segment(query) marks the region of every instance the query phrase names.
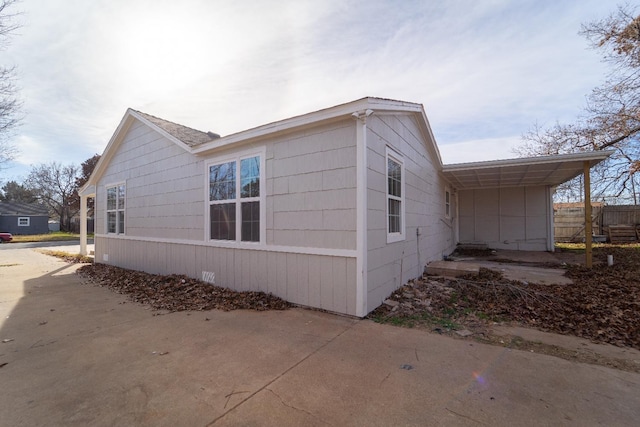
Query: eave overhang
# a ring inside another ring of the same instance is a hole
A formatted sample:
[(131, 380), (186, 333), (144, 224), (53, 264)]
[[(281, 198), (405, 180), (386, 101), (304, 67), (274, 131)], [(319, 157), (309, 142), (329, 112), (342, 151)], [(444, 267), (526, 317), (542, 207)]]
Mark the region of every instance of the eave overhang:
[(614, 150), (597, 151), (557, 155), (465, 163), (443, 165), (443, 173), (452, 186), (460, 190), (512, 187), (535, 186), (557, 186), (583, 173), (585, 162), (589, 162), (590, 168), (603, 161), (612, 154)]

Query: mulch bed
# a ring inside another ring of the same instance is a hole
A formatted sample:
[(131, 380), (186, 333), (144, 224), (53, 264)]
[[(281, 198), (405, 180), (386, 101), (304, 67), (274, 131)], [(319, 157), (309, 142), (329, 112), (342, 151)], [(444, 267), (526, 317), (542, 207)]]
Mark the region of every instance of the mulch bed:
[(290, 307), (289, 303), (271, 294), (250, 291), (240, 292), (217, 286), (182, 275), (156, 275), (103, 264), (92, 264), (79, 267), (77, 273), (90, 282), (102, 286), (129, 297), (132, 301), (150, 306), (155, 309), (173, 312), (179, 311), (220, 309), (226, 311), (241, 309), (248, 309), (261, 311), (268, 310), (284, 310)]
[[(594, 269), (588, 269), (575, 265), (568, 267), (566, 275), (574, 281), (574, 285), (551, 285), (529, 284), (505, 279), (499, 272), (483, 269), (477, 274), (460, 278), (424, 277), (407, 284), (393, 293), (386, 302), (369, 316), (380, 321), (393, 321), (397, 323), (403, 319), (449, 319), (464, 326), (467, 322), (477, 323), (479, 319), (513, 322), (546, 331), (583, 337), (596, 342), (640, 348), (640, 248), (630, 247), (595, 248), (594, 253)], [(607, 254), (614, 255), (615, 264), (609, 268), (606, 263)]]

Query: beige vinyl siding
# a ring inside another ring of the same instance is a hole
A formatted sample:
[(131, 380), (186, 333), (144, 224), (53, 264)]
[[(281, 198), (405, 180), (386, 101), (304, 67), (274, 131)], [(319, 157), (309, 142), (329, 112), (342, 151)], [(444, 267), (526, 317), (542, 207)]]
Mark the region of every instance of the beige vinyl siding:
[[(261, 291), (274, 294), (293, 303), (355, 316), (356, 295), (355, 284), (356, 274), (356, 261), (354, 257), (327, 256), (240, 249), (218, 248), (201, 244), (195, 245), (102, 237), (96, 244), (96, 255), (101, 262), (127, 268), (145, 271), (156, 274), (182, 274), (196, 278), (202, 278), (202, 271), (214, 272), (216, 285), (240, 291)], [(107, 254), (108, 262), (103, 256)]]
[(203, 202), (202, 197), (203, 170), (202, 161), (140, 122), (135, 121), (127, 133), (97, 186), (96, 229), (97, 233), (104, 233), (105, 195), (105, 185), (117, 182), (126, 182), (126, 227), (125, 234), (130, 236), (173, 239), (203, 240), (204, 236)]
[[(254, 143), (266, 146), (266, 198), (267, 244), (271, 245), (337, 249), (356, 249), (356, 167), (355, 124), (352, 119)], [(116, 182), (126, 182), (127, 197), (126, 214), (126, 234), (130, 236), (204, 241), (204, 159), (192, 155), (146, 126), (135, 120), (124, 138), (97, 187), (97, 233), (104, 233), (104, 217), (105, 185)], [(227, 149), (221, 156), (234, 152)]]
[[(356, 246), (356, 196), (355, 121), (345, 120), (294, 133), (252, 142), (252, 147), (265, 147), (266, 241), (254, 248), (239, 248), (219, 247), (205, 238), (206, 162), (247, 150), (246, 144), (205, 156), (195, 156), (140, 122), (134, 121), (126, 133), (97, 187), (97, 233), (102, 235), (96, 241), (96, 261), (161, 274), (182, 274), (201, 279), (203, 271), (215, 273), (216, 283), (234, 289), (270, 292), (296, 304), (320, 308), (335, 312), (356, 315), (356, 256), (333, 256), (331, 250), (354, 250)], [(126, 182), (126, 236), (104, 235), (105, 186), (117, 182)], [(305, 254), (305, 248), (325, 250), (328, 255)], [(283, 252), (292, 246), (299, 248), (298, 253)]]
[[(427, 262), (438, 259), (452, 251), (455, 245), (454, 226), (455, 218), (446, 219), (444, 191), (446, 183), (437, 169), (438, 161), (423, 133), (413, 115), (374, 115), (367, 120), (367, 201), (368, 205), (367, 262), (367, 302), (368, 310), (375, 308), (394, 290), (411, 279), (420, 276)], [(386, 187), (386, 149), (387, 145), (402, 157), (405, 170), (405, 224), (405, 240), (387, 244)], [(451, 210), (455, 213), (455, 198), (451, 199)], [(415, 233), (419, 227), (420, 237)]]
[(547, 250), (548, 246), (549, 229), (548, 218), (550, 202), (548, 190), (545, 186), (537, 187), (523, 187), (495, 189), (471, 190), (461, 191), (459, 195), (460, 233), (460, 242), (465, 243), (483, 243), (494, 249), (536, 250), (541, 251)]
[(350, 119), (322, 126), (267, 142), (267, 245), (273, 245), (338, 249), (356, 249), (356, 137), (355, 122)]

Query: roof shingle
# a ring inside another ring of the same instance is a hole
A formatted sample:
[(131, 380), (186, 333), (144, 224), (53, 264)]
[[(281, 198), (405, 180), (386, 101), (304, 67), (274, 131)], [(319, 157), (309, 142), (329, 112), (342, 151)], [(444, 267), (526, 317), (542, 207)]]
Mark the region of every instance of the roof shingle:
[(36, 203), (28, 204), (30, 203), (25, 203), (9, 201), (0, 202), (0, 215), (13, 215), (36, 216), (49, 216), (48, 211), (46, 207), (42, 205)]
[(211, 132), (205, 132), (169, 121), (136, 110), (132, 110), (147, 120), (190, 147), (194, 147), (211, 141), (220, 137), (219, 135)]

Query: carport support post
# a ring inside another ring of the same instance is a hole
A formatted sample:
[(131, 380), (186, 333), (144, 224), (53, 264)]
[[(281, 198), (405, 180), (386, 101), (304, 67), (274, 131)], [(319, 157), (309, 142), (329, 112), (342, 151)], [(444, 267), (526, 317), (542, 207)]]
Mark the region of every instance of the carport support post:
[(583, 164), (584, 172), (584, 184), (585, 218), (585, 250), (586, 262), (585, 264), (587, 268), (592, 268), (592, 223), (591, 214), (592, 210), (591, 206), (590, 183), (590, 162), (585, 160)]

